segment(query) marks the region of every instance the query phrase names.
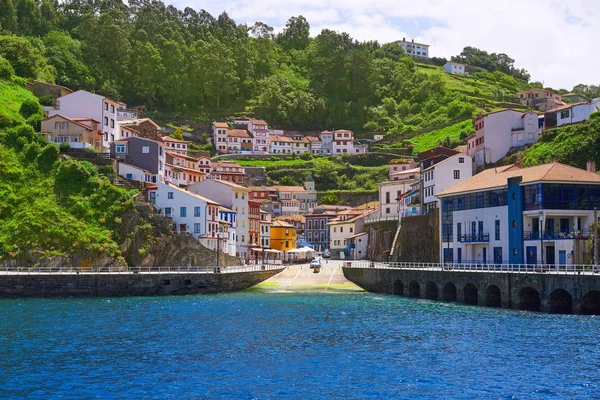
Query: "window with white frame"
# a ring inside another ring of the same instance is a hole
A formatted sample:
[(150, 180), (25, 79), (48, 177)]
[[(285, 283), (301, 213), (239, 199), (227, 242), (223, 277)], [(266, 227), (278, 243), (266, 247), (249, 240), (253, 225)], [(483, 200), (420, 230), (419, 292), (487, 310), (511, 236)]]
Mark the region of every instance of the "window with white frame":
[(146, 154), (149, 153), (149, 146), (142, 146), (142, 153)]

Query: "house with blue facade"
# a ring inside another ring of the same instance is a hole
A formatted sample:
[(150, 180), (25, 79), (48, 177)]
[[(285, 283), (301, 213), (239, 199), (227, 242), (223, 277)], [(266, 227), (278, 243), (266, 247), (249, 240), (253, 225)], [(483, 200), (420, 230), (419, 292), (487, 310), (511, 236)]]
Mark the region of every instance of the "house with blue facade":
[(321, 148), (322, 154), (328, 155), (332, 155), (333, 153), (333, 148), (334, 132), (326, 130), (321, 132), (319, 136), (321, 143)]
[(319, 252), (322, 252), (329, 248), (330, 235), (329, 230), (328, 223), (337, 217), (337, 213), (341, 211), (349, 210), (351, 207), (330, 205), (322, 205), (313, 209), (312, 214), (305, 215), (305, 239), (313, 249)]
[(236, 252), (237, 248), (236, 244), (237, 240), (237, 232), (236, 228), (237, 222), (236, 218), (237, 214), (236, 212), (226, 207), (220, 206), (219, 209), (219, 222), (222, 228), (222, 232), (225, 233), (226, 231), (226, 236), (227, 250), (223, 249), (222, 250), (232, 256), (236, 256)]
[(489, 169), (445, 190), (438, 195), (441, 201), (440, 226), (440, 260), (446, 263), (541, 264), (562, 267), (592, 262), (590, 229), (595, 225), (594, 208), (600, 207), (600, 176), (590, 167), (588, 171), (557, 163), (550, 163), (523, 169), (513, 165)]

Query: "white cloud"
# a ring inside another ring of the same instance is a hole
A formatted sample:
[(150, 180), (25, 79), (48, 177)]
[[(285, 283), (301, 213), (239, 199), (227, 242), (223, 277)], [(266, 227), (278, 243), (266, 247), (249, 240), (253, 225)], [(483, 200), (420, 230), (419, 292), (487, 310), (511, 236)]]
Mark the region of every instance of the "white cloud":
[(383, 43), (414, 36), (415, 40), (431, 44), (430, 55), (448, 57), (459, 53), (466, 46), (474, 46), (490, 52), (505, 53), (515, 58), (517, 67), (528, 69), (533, 80), (543, 81), (547, 86), (570, 89), (578, 83), (600, 84), (597, 67), (600, 63), (600, 52), (596, 51), (596, 41), (600, 36), (600, 9), (596, 0), (571, 0), (567, 2), (556, 0), (505, 0), (501, 1), (485, 0), (379, 0), (375, 1), (353, 0), (297, 0), (291, 1), (261, 0), (202, 1), (197, 0), (166, 0), (178, 7), (190, 6), (198, 10), (203, 8), (215, 15), (225, 11), (239, 23), (246, 22), (250, 24), (258, 20), (264, 21), (276, 27), (283, 27), (290, 16), (304, 15), (311, 24), (312, 35), (316, 35), (324, 28), (347, 32), (357, 40), (377, 40)]

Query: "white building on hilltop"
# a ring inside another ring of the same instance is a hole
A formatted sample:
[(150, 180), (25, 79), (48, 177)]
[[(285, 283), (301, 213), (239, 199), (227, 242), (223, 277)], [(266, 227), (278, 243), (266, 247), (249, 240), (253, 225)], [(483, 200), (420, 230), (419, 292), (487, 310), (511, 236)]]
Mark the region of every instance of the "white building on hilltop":
[(413, 38), (411, 41), (407, 41), (404, 37), (403, 39), (395, 42), (397, 44), (402, 47), (407, 54), (412, 56), (429, 57), (429, 49), (430, 45), (421, 43), (416, 43)]
[(465, 74), (466, 70), (465, 69), (466, 66), (463, 64), (450, 61), (444, 65), (444, 71), (453, 74), (461, 74), (461, 75)]

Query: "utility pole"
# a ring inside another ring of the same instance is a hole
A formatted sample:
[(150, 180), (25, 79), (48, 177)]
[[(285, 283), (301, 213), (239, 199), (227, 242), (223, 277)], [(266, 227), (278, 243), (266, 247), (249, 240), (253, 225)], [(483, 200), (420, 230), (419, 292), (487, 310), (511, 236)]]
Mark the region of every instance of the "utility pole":
[(221, 228), (219, 225), (217, 232), (217, 255), (216, 253), (217, 259), (215, 272), (218, 273), (220, 272), (220, 246), (221, 232)]

